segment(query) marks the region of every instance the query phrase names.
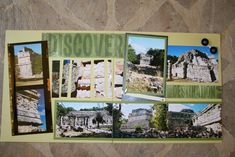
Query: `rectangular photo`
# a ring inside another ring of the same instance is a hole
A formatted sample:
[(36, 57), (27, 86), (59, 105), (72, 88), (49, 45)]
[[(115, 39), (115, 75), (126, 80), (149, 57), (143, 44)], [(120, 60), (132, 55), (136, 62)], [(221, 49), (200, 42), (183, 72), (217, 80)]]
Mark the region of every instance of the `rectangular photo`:
[(17, 90), (16, 93), (16, 97), (15, 104), (16, 102), (15, 111), (15, 133), (18, 134), (36, 133), (47, 132), (51, 126), (50, 125), (49, 118), (50, 120), (49, 115), (47, 115), (48, 111), (46, 107), (47, 103), (46, 105), (45, 99), (46, 97), (43, 88), (37, 88), (37, 89)]
[(66, 59), (68, 60), (64, 60), (63, 63), (62, 79), (61, 92), (61, 97), (67, 97), (68, 93), (68, 88), (69, 74), (70, 64), (70, 60)]
[(95, 80), (94, 87), (95, 97), (105, 97), (105, 61), (103, 60), (94, 60), (94, 82)]
[(193, 82), (202, 83), (216, 83), (220, 82), (219, 73), (219, 57), (218, 52), (212, 54), (209, 47), (205, 46), (169, 46), (168, 49), (168, 57), (167, 55), (168, 61), (168, 74), (167, 81), (172, 82), (181, 82), (183, 83), (188, 82), (195, 83)]
[(52, 98), (57, 98), (59, 97), (60, 85), (60, 61), (52, 61), (52, 80), (51, 84), (52, 88), (51, 91), (52, 89)]
[(123, 75), (124, 65), (124, 61), (122, 60), (115, 60), (115, 66), (114, 81), (114, 97), (118, 99), (122, 99), (123, 91)]
[(14, 60), (15, 66), (15, 78), (16, 86), (36, 85), (44, 84), (43, 83), (43, 74), (42, 55), (43, 51), (42, 47), (42, 43), (30, 43), (28, 44), (19, 44), (13, 45)]
[(127, 45), (126, 49), (125, 70), (125, 87), (126, 93), (132, 93), (150, 96), (165, 96), (165, 81), (166, 67), (167, 41), (167, 37), (163, 36), (145, 35), (127, 34)]
[(167, 139), (171, 140), (178, 139), (179, 141), (182, 139), (194, 140), (207, 139), (213, 139), (218, 140), (222, 139), (221, 107), (221, 104), (124, 104), (115, 104), (113, 108), (113, 122), (114, 120), (113, 129), (113, 138), (146, 138), (154, 140), (155, 139)]
[(110, 98), (114, 97), (113, 96), (113, 60), (108, 60), (107, 64), (108, 62), (108, 95), (106, 95)]
[(65, 137), (70, 138), (78, 137), (83, 138), (111, 138), (112, 136), (112, 126), (113, 122), (112, 113), (112, 104), (108, 103), (98, 102), (57, 102), (56, 105), (56, 112), (55, 116), (56, 120), (56, 124), (55, 137), (57, 138), (61, 138)]
[(83, 61), (79, 59), (77, 59), (72, 61), (72, 70), (71, 77), (72, 81), (71, 82), (71, 97), (74, 98), (90, 98), (91, 96), (91, 61)]

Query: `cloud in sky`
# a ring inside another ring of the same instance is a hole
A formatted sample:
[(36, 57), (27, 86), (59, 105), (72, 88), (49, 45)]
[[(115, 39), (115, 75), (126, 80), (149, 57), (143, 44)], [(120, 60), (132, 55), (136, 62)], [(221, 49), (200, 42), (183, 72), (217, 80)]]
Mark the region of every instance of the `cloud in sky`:
[(145, 48), (145, 47), (138, 44), (132, 43), (131, 44), (132, 48), (136, 51), (136, 54), (144, 53), (147, 52), (147, 48)]
[[(179, 112), (183, 109), (192, 109), (190, 107), (185, 105), (186, 104), (169, 104), (168, 109), (168, 111)], [(190, 106), (192, 105), (194, 104), (190, 104)]]
[(45, 109), (43, 109), (40, 113), (41, 116), (45, 116)]

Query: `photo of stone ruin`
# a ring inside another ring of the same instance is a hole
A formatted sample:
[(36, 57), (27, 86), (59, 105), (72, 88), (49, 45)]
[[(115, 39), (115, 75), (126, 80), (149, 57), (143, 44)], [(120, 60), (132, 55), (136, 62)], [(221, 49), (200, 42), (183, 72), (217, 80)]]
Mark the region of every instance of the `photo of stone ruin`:
[(15, 45), (14, 48), (14, 54), (15, 68), (15, 72), (16, 86), (34, 85), (43, 84), (43, 73), (41, 45), (42, 44), (28, 44), (24, 45)]
[(94, 60), (94, 76), (95, 80), (94, 87), (95, 97), (104, 97), (105, 95), (105, 61), (103, 60)]
[(115, 60), (115, 67), (114, 82), (114, 92), (115, 98), (121, 99), (123, 94), (123, 77), (124, 61), (122, 60)]
[(60, 78), (60, 61), (52, 61), (52, 83), (51, 81), (52, 88), (51, 86), (52, 93), (52, 97), (54, 98), (58, 97), (57, 98), (59, 97), (60, 85), (59, 86)]
[(221, 104), (125, 104), (114, 104), (113, 111), (113, 129), (113, 138), (191, 138), (189, 139), (196, 138), (194, 139), (203, 138), (222, 138), (221, 111)]
[(108, 91), (106, 92), (108, 92), (107, 96), (110, 98), (114, 97), (113, 96), (113, 60), (108, 60)]
[(165, 47), (166, 43), (166, 39), (156, 38), (158, 37), (135, 36), (128, 36), (128, 44), (126, 62), (127, 69), (126, 70), (126, 85), (127, 93), (137, 93), (155, 96), (159, 95), (163, 95), (164, 91), (164, 85), (165, 81), (164, 76), (164, 69), (166, 56), (165, 54), (166, 52)]
[(91, 61), (85, 61), (77, 60), (73, 60), (72, 63), (72, 68), (71, 79), (72, 77), (71, 86), (71, 97), (82, 98), (90, 98), (91, 96), (91, 69)]
[(66, 137), (70, 138), (77, 137), (85, 137), (87, 138), (94, 137), (111, 138), (112, 136), (112, 127), (113, 123), (112, 110), (112, 104), (105, 103), (89, 102), (83, 103), (85, 102), (58, 102), (56, 108), (56, 137)]
[(218, 69), (219, 71), (218, 58), (218, 54), (212, 55), (210, 52), (208, 47), (196, 46), (169, 46), (168, 55), (168, 74), (167, 80), (169, 81), (182, 82), (190, 82), (207, 83), (211, 83), (211, 82), (215, 83), (219, 82), (219, 76)]
[(26, 133), (41, 132), (46, 131), (45, 109), (44, 98), (44, 94), (43, 89), (36, 89), (32, 90), (22, 90), (16, 91), (16, 98), (17, 118), (17, 123), (18, 133)]
[(67, 97), (68, 93), (68, 88), (69, 74), (70, 64), (70, 60), (64, 60), (63, 63), (62, 79), (61, 90), (61, 97)]

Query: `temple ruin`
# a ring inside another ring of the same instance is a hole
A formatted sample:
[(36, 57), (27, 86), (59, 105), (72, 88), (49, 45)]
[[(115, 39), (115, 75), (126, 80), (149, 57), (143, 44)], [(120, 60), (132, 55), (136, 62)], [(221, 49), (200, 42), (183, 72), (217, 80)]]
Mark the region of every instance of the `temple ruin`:
[(193, 125), (196, 126), (201, 126), (206, 127), (208, 131), (213, 130), (215, 132), (222, 132), (221, 117), (221, 105), (219, 104), (209, 104), (207, 107), (193, 117)]
[(153, 57), (147, 54), (141, 53), (140, 54), (140, 65), (146, 65), (144, 66), (149, 65), (150, 65), (151, 61), (151, 60)]
[(183, 129), (187, 129), (192, 126), (192, 118), (195, 114), (193, 110), (189, 109), (183, 109), (179, 112), (169, 111), (167, 113), (167, 126), (169, 130)]
[(201, 52), (197, 50), (192, 50), (190, 51), (185, 53), (178, 57), (178, 61), (173, 64), (172, 65), (170, 61), (168, 61), (168, 78), (169, 80), (174, 79), (185, 79), (197, 82), (214, 82), (218, 81), (218, 62), (214, 56), (210, 56), (208, 57), (206, 53)]
[(17, 59), (18, 59), (19, 76), (21, 78), (31, 78), (33, 75), (32, 66), (31, 55), (30, 51), (32, 51), (32, 49), (29, 49), (25, 47), (18, 53)]
[(40, 62), (40, 67), (38, 64), (37, 67), (33, 67), (33, 64), (35, 64), (35, 60), (41, 59), (41, 57), (38, 58), (39, 54), (35, 53), (32, 49), (25, 47), (20, 51), (19, 52), (17, 56), (17, 63), (16, 65), (17, 77), (23, 79), (40, 78), (44, 77), (43, 76), (42, 73), (42, 65)]
[(99, 125), (100, 128), (112, 127), (112, 122), (113, 124), (112, 117), (112, 116), (107, 113), (109, 112), (105, 110), (101, 110), (99, 111), (70, 111), (67, 115), (63, 116), (60, 117), (60, 119), (59, 126), (64, 127), (76, 128), (91, 129), (97, 128), (98, 123), (96, 119), (97, 115), (99, 113), (103, 120)]
[(17, 113), (17, 117), (18, 131), (20, 133), (33, 132), (37, 132), (41, 130), (43, 130), (39, 127), (44, 124), (40, 118), (40, 113), (38, 109), (40, 96), (39, 92), (36, 90), (25, 90), (17, 92), (16, 93)]
[(130, 132), (134, 132), (136, 127), (136, 126), (140, 126), (141, 128), (145, 130), (149, 130), (150, 128), (149, 122), (152, 115), (152, 110), (144, 109), (139, 108), (139, 109), (132, 110), (132, 114), (131, 112), (128, 116), (128, 120), (127, 123), (122, 125), (120, 129), (123, 131)]

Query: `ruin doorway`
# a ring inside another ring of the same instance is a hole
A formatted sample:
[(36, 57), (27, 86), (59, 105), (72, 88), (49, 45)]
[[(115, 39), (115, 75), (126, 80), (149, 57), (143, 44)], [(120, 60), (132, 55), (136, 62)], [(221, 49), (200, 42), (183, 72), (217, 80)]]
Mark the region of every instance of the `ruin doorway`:
[(208, 68), (209, 68), (211, 78), (211, 82), (212, 82), (216, 81), (216, 77), (213, 69), (210, 65)]
[(183, 79), (186, 79), (187, 77), (187, 71), (188, 63), (184, 62), (183, 67)]

